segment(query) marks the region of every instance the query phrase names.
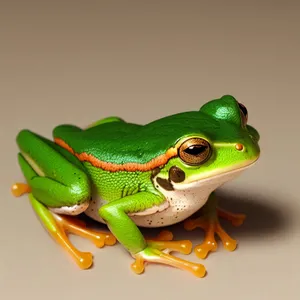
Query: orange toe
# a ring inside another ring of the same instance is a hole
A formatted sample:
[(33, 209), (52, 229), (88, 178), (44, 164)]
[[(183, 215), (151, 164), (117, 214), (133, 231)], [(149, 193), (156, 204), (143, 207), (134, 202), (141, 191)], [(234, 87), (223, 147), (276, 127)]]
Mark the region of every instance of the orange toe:
[(16, 183), (12, 185), (11, 190), (12, 194), (16, 197), (19, 197), (26, 193), (30, 193), (31, 191), (31, 189), (29, 185), (24, 183)]
[(236, 214), (220, 208), (217, 208), (217, 212), (218, 216), (229, 221), (232, 225), (237, 227), (242, 225), (244, 222), (246, 218), (246, 215), (244, 214)]

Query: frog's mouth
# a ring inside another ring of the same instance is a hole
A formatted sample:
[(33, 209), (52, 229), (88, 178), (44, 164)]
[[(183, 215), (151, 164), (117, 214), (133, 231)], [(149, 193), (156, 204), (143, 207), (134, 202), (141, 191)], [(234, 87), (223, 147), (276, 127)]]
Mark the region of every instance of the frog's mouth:
[(218, 181), (221, 185), (222, 184), (237, 177), (238, 176), (247, 169), (251, 167), (257, 162), (258, 158), (259, 157), (255, 158), (256, 159), (246, 161), (237, 165), (235, 165), (206, 172), (192, 176), (181, 183), (172, 183), (175, 188), (176, 185), (176, 189), (180, 190), (181, 189), (185, 189), (191, 187), (196, 184), (205, 184), (205, 183)]
[(176, 182), (170, 178), (162, 178), (158, 175), (154, 178), (157, 188), (161, 187), (164, 191), (185, 190), (190, 190), (201, 187), (211, 189), (213, 190), (227, 182), (234, 179), (240, 175), (244, 171), (254, 165), (258, 159), (258, 158), (252, 160), (248, 160), (242, 163), (224, 168), (220, 168), (212, 171), (203, 172), (203, 173), (192, 176), (180, 182)]

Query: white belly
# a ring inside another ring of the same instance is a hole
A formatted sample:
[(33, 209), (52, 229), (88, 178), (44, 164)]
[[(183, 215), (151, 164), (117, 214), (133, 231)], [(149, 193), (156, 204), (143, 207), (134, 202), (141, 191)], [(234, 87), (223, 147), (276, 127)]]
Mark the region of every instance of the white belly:
[[(172, 225), (182, 221), (189, 217), (200, 209), (206, 202), (209, 196), (214, 190), (222, 185), (226, 182), (231, 180), (238, 176), (243, 171), (242, 169), (219, 175), (193, 183), (185, 184), (179, 184), (173, 183), (174, 191), (166, 191), (156, 183), (156, 179), (154, 177), (154, 183), (158, 190), (165, 196), (166, 200), (162, 205), (154, 207), (138, 213), (129, 215), (136, 225), (143, 227), (159, 227)], [(99, 198), (98, 194), (94, 196), (88, 208), (86, 209), (85, 214), (95, 220), (100, 222), (105, 223), (98, 213), (100, 207), (107, 203), (104, 199)]]

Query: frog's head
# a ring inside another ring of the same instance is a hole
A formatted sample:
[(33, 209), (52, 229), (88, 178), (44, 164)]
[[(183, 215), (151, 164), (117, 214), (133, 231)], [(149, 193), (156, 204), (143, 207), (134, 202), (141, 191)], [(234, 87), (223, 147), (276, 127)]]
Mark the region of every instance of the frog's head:
[(252, 126), (248, 125), (248, 113), (246, 107), (231, 96), (223, 96), (222, 98), (210, 101), (201, 107), (198, 113), (199, 120), (193, 117), (190, 122), (188, 113), (186, 116), (186, 121), (189, 125), (189, 132), (178, 138), (176, 142), (177, 156), (169, 160), (167, 164), (161, 169), (159, 176), (162, 184), (169, 183), (169, 187), (176, 186), (177, 189), (192, 183), (208, 180), (214, 178), (220, 178), (219, 182), (225, 182), (234, 177), (233, 174), (237, 174), (241, 171), (250, 166), (258, 159), (260, 152), (258, 142), (260, 137), (257, 131)]

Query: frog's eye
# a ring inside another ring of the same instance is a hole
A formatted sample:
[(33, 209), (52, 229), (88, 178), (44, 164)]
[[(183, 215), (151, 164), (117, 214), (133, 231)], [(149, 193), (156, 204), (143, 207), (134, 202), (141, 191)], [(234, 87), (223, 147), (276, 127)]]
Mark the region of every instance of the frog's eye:
[(238, 103), (239, 107), (241, 112), (243, 125), (246, 125), (248, 120), (248, 113), (247, 109), (242, 103)]
[(181, 160), (187, 164), (190, 165), (199, 165), (203, 163), (208, 160), (211, 154), (211, 148), (209, 143), (205, 140), (201, 138), (192, 138), (187, 140), (180, 146), (178, 150), (178, 154)]

